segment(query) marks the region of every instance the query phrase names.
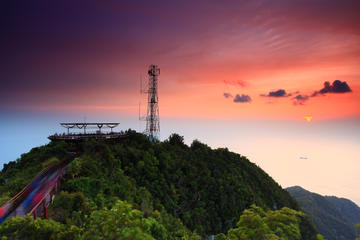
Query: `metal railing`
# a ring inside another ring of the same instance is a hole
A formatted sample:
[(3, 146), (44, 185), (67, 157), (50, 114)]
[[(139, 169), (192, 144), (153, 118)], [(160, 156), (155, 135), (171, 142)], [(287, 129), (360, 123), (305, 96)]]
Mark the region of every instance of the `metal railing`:
[(35, 219), (38, 215), (39, 211), (43, 211), (45, 219), (47, 216), (47, 208), (53, 200), (55, 195), (60, 189), (60, 181), (62, 177), (66, 172), (67, 165), (76, 157), (76, 154), (70, 154), (72, 155), (67, 157), (57, 164), (53, 164), (43, 169), (40, 173), (35, 176), (31, 182), (27, 185), (17, 194), (11, 199), (4, 204), (0, 209), (0, 223), (2, 223), (5, 219), (10, 218), (17, 216), (23, 216), (29, 213), (34, 216)]

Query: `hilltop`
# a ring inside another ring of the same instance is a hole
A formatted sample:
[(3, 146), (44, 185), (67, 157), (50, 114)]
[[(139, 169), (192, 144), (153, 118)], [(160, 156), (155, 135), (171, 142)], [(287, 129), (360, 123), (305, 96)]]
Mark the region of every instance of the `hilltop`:
[(330, 196), (322, 196), (318, 194), (310, 192), (298, 186), (287, 188), (287, 190), (299, 203), (305, 212), (313, 222), (321, 234), (328, 240), (354, 240), (356, 237), (356, 233), (355, 224), (360, 223), (360, 208), (353, 202), (347, 199)]
[[(279, 231), (275, 221), (280, 212), (274, 210), (284, 208), (281, 213), (289, 216), (289, 225), (288, 234), (294, 234), (301, 239), (316, 239), (317, 232), (306, 216), (290, 209), (301, 210), (298, 204), (285, 190), (260, 168), (241, 155), (231, 152), (225, 148), (213, 149), (195, 139), (190, 146), (184, 144), (183, 137), (173, 133), (165, 142), (150, 142), (146, 136), (130, 130), (126, 132), (128, 137), (116, 142), (89, 141), (78, 144), (71, 144), (64, 142), (52, 142), (47, 145), (32, 149), (29, 153), (24, 154), (16, 161), (5, 164), (0, 176), (1, 204), (22, 189), (44, 166), (65, 156), (68, 151), (76, 151), (80, 155), (69, 166), (62, 185), (62, 192), (56, 196), (55, 201), (50, 208), (49, 217), (55, 221), (43, 220), (35, 220), (46, 226), (51, 222), (52, 226), (48, 231), (66, 231), (63, 235), (74, 236), (81, 233), (85, 238), (104, 228), (106, 233), (119, 229), (115, 223), (119, 216), (129, 217), (121, 223), (133, 234), (140, 231), (144, 240), (144, 235), (158, 239), (197, 239), (201, 236), (205, 236), (226, 233), (232, 229), (236, 233), (236, 227), (241, 227), (239, 219), (245, 209), (251, 209), (249, 213), (255, 213), (270, 221), (268, 228), (275, 228)], [(16, 226), (32, 226), (29, 218), (17, 220)], [(11, 226), (7, 226), (4, 231), (11, 232)], [(216, 239), (226, 239), (222, 236), (218, 235)]]

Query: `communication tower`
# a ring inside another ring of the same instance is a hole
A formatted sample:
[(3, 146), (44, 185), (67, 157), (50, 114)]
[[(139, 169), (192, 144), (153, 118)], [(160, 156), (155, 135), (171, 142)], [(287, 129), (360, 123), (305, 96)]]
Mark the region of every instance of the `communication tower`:
[(156, 65), (150, 65), (148, 69), (148, 78), (149, 76), (148, 85), (148, 91), (147, 89), (148, 97), (148, 104), (147, 109), (146, 124), (146, 128), (145, 132), (149, 137), (151, 141), (158, 140), (160, 136), (159, 110), (158, 101), (158, 77), (160, 74), (160, 68)]

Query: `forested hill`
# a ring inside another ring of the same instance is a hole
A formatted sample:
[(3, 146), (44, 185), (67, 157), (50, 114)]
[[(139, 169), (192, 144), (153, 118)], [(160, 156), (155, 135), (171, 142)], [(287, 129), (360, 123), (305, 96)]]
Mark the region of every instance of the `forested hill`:
[[(183, 143), (183, 137), (173, 133), (166, 141), (153, 143), (144, 135), (129, 130), (127, 138), (115, 143), (107, 143), (99, 141), (90, 141), (71, 146), (64, 142), (52, 142), (45, 146), (32, 149), (15, 162), (6, 163), (0, 174), (0, 205), (19, 191), (45, 166), (64, 157), (67, 151), (76, 149), (80, 156), (71, 163), (63, 181), (61, 193), (57, 195), (49, 211), (49, 217), (55, 221), (36, 219), (49, 228), (47, 234), (56, 234), (60, 231), (66, 231), (60, 235), (69, 238), (92, 236), (96, 240), (96, 233), (114, 240), (118, 236), (123, 239), (193, 239), (219, 233), (226, 233), (215, 237), (217, 239), (241, 239), (235, 237), (237, 229), (243, 227), (240, 217), (245, 209), (252, 208), (242, 220), (246, 224), (251, 223), (244, 218), (259, 214), (256, 219), (263, 218), (268, 224), (258, 232), (248, 234), (269, 233), (273, 230), (276, 234), (286, 236), (295, 236), (291, 239), (316, 239), (317, 232), (306, 216), (298, 212), (290, 210), (268, 211), (285, 207), (300, 210), (297, 202), (268, 175), (245, 157), (222, 148), (214, 150), (195, 139), (190, 146)], [(31, 229), (32, 224), (29, 218), (15, 221), (5, 221), (0, 227), (0, 232), (8, 234), (17, 227), (24, 229)], [(287, 223), (276, 222), (278, 217)], [(251, 224), (247, 227), (260, 227)], [(145, 234), (138, 238), (136, 234)], [(281, 239), (271, 235), (273, 239)], [(269, 213), (262, 212), (261, 208)], [(287, 218), (283, 216), (290, 214)]]
[(318, 229), (321, 234), (329, 240), (354, 240), (356, 237), (356, 233), (355, 224), (360, 223), (360, 208), (353, 202), (347, 199), (330, 196), (322, 196), (318, 194), (310, 192), (298, 186), (287, 188), (287, 189), (292, 196), (297, 200), (303, 209), (311, 219)]
[(339, 198), (335, 196), (324, 196), (327, 200), (331, 202), (335, 208), (345, 216), (350, 223), (354, 225), (360, 223), (360, 207), (350, 200), (345, 198)]

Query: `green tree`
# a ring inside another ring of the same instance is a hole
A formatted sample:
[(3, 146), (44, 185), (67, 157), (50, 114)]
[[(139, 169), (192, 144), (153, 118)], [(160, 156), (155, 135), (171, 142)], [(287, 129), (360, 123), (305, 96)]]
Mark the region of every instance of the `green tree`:
[(153, 240), (151, 239), (163, 240), (167, 239), (167, 232), (164, 226), (159, 223), (153, 218), (147, 218), (143, 217), (143, 213), (139, 210), (133, 209), (131, 205), (119, 200), (111, 210), (106, 209), (94, 211), (91, 214), (85, 226), (85, 231), (81, 238), (82, 239), (125, 239), (134, 240), (138, 239)]
[(170, 135), (167, 141), (172, 145), (177, 145), (181, 147), (185, 147), (186, 145), (184, 143), (184, 137), (179, 135), (175, 133), (174, 133)]
[(81, 231), (78, 227), (71, 225), (72, 226), (65, 225), (55, 221), (38, 218), (35, 220), (30, 216), (28, 215), (24, 217), (16, 217), (10, 220), (3, 222), (0, 226), (0, 236), (7, 237), (4, 239), (23, 239), (28, 240), (38, 239), (61, 240), (68, 240), (77, 239), (79, 236)]
[(4, 204), (9, 200), (11, 199), (10, 194), (9, 192), (5, 192), (1, 194), (0, 197), (0, 207)]
[(46, 161), (42, 163), (42, 168), (44, 168), (48, 167), (52, 165), (55, 165), (60, 163), (60, 160), (56, 157), (52, 157), (46, 160)]
[(317, 234), (316, 238), (318, 239), (316, 240), (326, 240), (322, 235), (318, 234)]
[[(261, 239), (272, 240), (285, 240), (289, 239), (294, 240), (298, 240), (302, 239), (299, 225), (304, 214), (304, 213), (290, 209), (285, 207), (280, 210), (271, 211), (271, 210), (265, 212), (263, 209), (253, 204), (249, 209), (245, 210), (241, 216), (236, 228), (230, 229), (226, 237), (221, 234), (217, 235), (215, 239), (242, 240), (257, 240)], [(318, 240), (323, 239), (319, 235)]]
[(216, 235), (215, 234), (214, 240), (227, 240), (227, 238), (225, 234), (221, 233)]
[(76, 158), (68, 165), (67, 171), (68, 169), (68, 173), (72, 176), (72, 179), (80, 173), (81, 167), (81, 160), (82, 159)]
[(52, 219), (62, 223), (67, 223), (75, 225), (80, 227), (83, 224), (82, 215), (86, 214), (90, 214), (91, 210), (96, 210), (88, 201), (84, 196), (82, 192), (69, 193), (65, 191), (61, 191), (61, 192), (57, 194), (54, 201), (50, 206), (48, 210), (48, 216)]

